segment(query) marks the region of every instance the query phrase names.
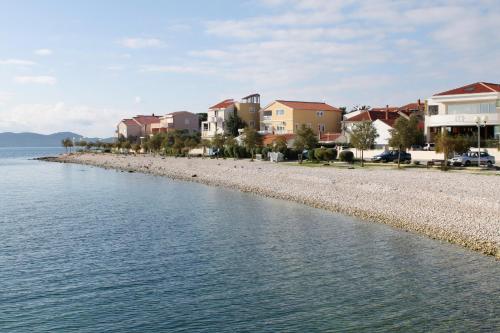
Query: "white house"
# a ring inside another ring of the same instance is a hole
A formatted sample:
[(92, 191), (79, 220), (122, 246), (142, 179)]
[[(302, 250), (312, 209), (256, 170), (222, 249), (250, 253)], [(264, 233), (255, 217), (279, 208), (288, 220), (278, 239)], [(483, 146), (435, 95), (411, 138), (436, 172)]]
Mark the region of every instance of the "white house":
[(437, 94), (427, 99), (427, 104), (425, 120), (425, 132), (427, 140), (431, 143), (434, 139), (435, 135), (443, 130), (447, 130), (451, 134), (477, 136), (477, 126), (476, 121), (480, 120), (485, 126), (481, 128), (481, 138), (488, 139), (500, 138), (500, 84), (478, 82), (472, 84)]
[(374, 145), (378, 148), (383, 148), (387, 146), (391, 135), (390, 131), (393, 127), (396, 120), (400, 117), (409, 118), (408, 114), (402, 112), (396, 107), (387, 107), (385, 108), (379, 108), (361, 111), (353, 116), (348, 114), (344, 118), (343, 123), (342, 121), (343, 133), (349, 143), (350, 141), (350, 135), (355, 124), (362, 122), (371, 121), (379, 136), (377, 138)]

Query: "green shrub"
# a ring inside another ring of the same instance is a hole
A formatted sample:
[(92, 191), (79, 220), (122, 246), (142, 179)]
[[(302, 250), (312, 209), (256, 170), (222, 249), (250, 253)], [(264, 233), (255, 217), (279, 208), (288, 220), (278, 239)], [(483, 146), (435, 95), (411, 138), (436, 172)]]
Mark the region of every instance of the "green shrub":
[(262, 148), (261, 147), (257, 147), (255, 150), (255, 154), (262, 154)]
[(270, 150), (268, 147), (264, 147), (261, 152), (262, 156), (263, 159), (267, 159), (268, 155), (268, 154)]
[(326, 149), (324, 148), (317, 148), (313, 150), (315, 160), (321, 161), (325, 160), (324, 156)]
[(324, 155), (324, 159), (327, 161), (331, 161), (336, 159), (337, 157), (337, 150), (332, 148), (329, 148), (325, 150)]
[(315, 159), (314, 149), (309, 149), (308, 152), (308, 160), (312, 162), (316, 160)]
[(354, 161), (354, 155), (352, 151), (344, 150), (339, 155), (340, 162), (341, 161), (351, 163)]

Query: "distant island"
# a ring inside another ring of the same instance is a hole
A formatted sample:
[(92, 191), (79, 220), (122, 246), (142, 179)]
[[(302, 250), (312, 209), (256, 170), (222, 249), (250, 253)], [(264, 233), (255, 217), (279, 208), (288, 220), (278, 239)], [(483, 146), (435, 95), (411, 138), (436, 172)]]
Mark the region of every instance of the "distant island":
[(0, 134), (0, 147), (61, 147), (61, 141), (66, 138), (75, 138), (76, 141), (82, 140), (89, 141), (95, 141), (99, 140), (105, 142), (112, 142), (114, 138), (106, 138), (104, 139), (83, 137), (82, 135), (71, 132), (60, 132), (46, 135), (42, 134), (26, 132), (22, 133), (5, 132)]

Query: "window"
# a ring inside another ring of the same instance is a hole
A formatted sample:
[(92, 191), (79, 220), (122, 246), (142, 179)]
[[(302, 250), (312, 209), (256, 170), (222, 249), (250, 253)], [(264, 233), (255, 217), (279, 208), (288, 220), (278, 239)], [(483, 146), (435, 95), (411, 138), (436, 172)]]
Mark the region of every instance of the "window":
[(324, 113), (324, 111), (317, 111), (316, 113), (317, 117), (323, 117)]
[(286, 112), (282, 109), (277, 109), (276, 111), (276, 115), (279, 116), (283, 116), (285, 113)]
[(494, 101), (489, 103), (482, 103), (460, 104), (449, 104), (447, 107), (448, 114), (473, 114), (496, 113), (496, 106)]
[(285, 133), (285, 126), (281, 125), (277, 125), (276, 129), (277, 133), (281, 134)]
[(272, 111), (264, 111), (263, 114), (263, 118), (264, 120), (268, 120), (272, 119)]
[(438, 105), (429, 105), (428, 108), (428, 115), (438, 115), (439, 110)]
[(249, 126), (251, 127), (255, 127), (255, 121), (251, 120), (249, 122)]
[(252, 107), (249, 107), (249, 112), (251, 113), (255, 113), (256, 112), (256, 108), (254, 106), (250, 106)]
[(325, 132), (325, 125), (323, 124), (318, 124), (318, 131), (322, 133)]

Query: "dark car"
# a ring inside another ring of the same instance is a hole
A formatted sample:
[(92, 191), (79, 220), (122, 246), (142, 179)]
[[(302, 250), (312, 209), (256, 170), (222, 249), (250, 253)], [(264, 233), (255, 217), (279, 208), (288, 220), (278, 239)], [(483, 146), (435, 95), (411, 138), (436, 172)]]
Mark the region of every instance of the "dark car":
[[(390, 150), (374, 156), (371, 160), (374, 162), (397, 162), (399, 154), (399, 150)], [(400, 160), (402, 162), (410, 163), (411, 161), (411, 154), (407, 153), (408, 152), (401, 151)]]

